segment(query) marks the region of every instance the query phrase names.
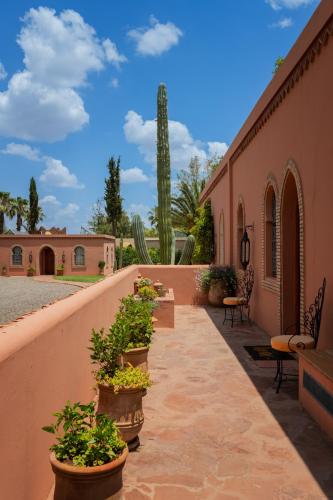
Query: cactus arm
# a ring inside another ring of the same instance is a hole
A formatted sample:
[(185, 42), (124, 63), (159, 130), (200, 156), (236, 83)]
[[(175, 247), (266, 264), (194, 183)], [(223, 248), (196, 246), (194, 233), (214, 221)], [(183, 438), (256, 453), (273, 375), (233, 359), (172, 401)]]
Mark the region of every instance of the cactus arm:
[(194, 251), (195, 243), (195, 239), (193, 235), (189, 235), (186, 240), (178, 265), (188, 265), (192, 263), (192, 256)]
[(172, 237), (171, 212), (170, 156), (169, 146), (168, 127), (167, 94), (165, 84), (160, 84), (158, 89), (157, 102), (157, 177), (158, 199), (158, 228), (160, 244), (160, 255), (162, 264), (170, 264), (172, 260)]
[(135, 246), (138, 256), (139, 260), (141, 264), (146, 264), (150, 265), (153, 264), (149, 255), (144, 235), (144, 228), (143, 224), (139, 215), (134, 215), (132, 221), (133, 234), (134, 238)]
[(172, 234), (171, 251), (171, 259), (170, 264), (173, 265), (175, 264), (175, 233), (173, 229), (172, 230)]

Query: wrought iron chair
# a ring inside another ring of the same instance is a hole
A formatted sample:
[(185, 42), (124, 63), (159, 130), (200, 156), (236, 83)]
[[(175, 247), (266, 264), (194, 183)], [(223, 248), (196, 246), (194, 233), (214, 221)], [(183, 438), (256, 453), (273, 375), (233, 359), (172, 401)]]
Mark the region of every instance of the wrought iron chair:
[(326, 285), (326, 278), (324, 278), (323, 283), (319, 290), (314, 302), (304, 314), (302, 330), (299, 325), (293, 325), (287, 328), (283, 335), (272, 337), (271, 341), (271, 345), (276, 354), (277, 368), (276, 375), (274, 380), (277, 384), (276, 393), (278, 393), (284, 377), (293, 377), (298, 375), (284, 374), (283, 357), (282, 353), (297, 353), (299, 351), (306, 349), (316, 349), (319, 337), (324, 300)]
[(227, 319), (231, 321), (231, 327), (233, 327), (235, 310), (239, 308), (241, 323), (243, 320), (243, 312), (245, 308), (247, 311), (247, 316), (249, 323), (251, 323), (250, 314), (250, 300), (254, 284), (254, 268), (250, 265), (247, 270), (241, 272), (241, 274), (237, 281), (237, 290), (238, 292), (236, 297), (227, 297), (223, 300), (224, 310), (225, 312), (223, 325)]

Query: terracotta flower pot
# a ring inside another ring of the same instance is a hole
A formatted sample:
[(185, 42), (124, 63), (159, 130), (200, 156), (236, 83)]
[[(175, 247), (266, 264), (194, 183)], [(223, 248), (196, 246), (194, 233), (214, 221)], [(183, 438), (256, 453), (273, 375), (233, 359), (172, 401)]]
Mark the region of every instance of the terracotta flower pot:
[(56, 271), (56, 275), (59, 276), (63, 276), (64, 274), (64, 270), (62, 269), (57, 269)]
[(138, 436), (144, 422), (144, 417), (142, 405), (142, 399), (146, 393), (146, 389), (122, 389), (117, 393), (115, 393), (113, 387), (98, 384), (99, 390), (99, 395), (97, 413), (102, 413), (107, 415), (114, 420), (120, 432), (122, 439), (128, 443), (130, 450), (139, 445)]
[(54, 500), (104, 500), (114, 494), (122, 488), (122, 472), (128, 453), (128, 448), (126, 447), (120, 456), (111, 462), (100, 466), (86, 467), (79, 467), (71, 465), (58, 461), (53, 452), (50, 457), (51, 466), (56, 478), (55, 485)]
[(127, 362), (135, 368), (137, 367), (141, 369), (142, 371), (147, 372), (148, 370), (148, 356), (149, 348), (147, 347), (139, 347), (141, 348), (137, 348), (131, 349), (123, 354), (123, 362), (126, 367)]
[(223, 303), (223, 299), (227, 297), (228, 295), (227, 289), (225, 287), (221, 280), (211, 280), (210, 286), (208, 294), (208, 300), (211, 305), (216, 306), (221, 306)]

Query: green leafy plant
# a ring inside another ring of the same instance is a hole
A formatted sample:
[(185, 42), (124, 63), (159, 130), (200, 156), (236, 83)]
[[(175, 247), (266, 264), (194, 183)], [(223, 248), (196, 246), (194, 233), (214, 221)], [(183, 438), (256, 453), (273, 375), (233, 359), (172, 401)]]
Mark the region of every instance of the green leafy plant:
[(205, 203), (203, 207), (199, 207), (197, 211), (198, 216), (195, 223), (191, 231), (195, 238), (195, 248), (193, 258), (194, 262), (198, 263), (207, 264), (211, 264), (214, 254), (214, 222), (211, 209), (211, 203), (209, 199)]
[(150, 345), (153, 332), (152, 316), (151, 315), (153, 308), (151, 302), (136, 300), (133, 295), (129, 295), (121, 300), (121, 304), (120, 309), (116, 316), (116, 320), (122, 322), (126, 331), (126, 335), (129, 340), (126, 350), (135, 348), (148, 346)]
[(108, 386), (112, 386), (115, 393), (117, 393), (122, 389), (146, 389), (150, 387), (151, 383), (149, 373), (143, 371), (138, 367), (129, 366), (121, 369), (117, 369), (113, 377), (104, 376), (104, 377), (98, 381)]
[(98, 262), (98, 266), (101, 272), (103, 270), (106, 264), (107, 263), (103, 260), (101, 260)]
[(36, 272), (36, 269), (34, 267), (30, 266), (29, 266), (27, 270), (28, 277), (29, 276), (34, 276)]
[(111, 377), (114, 375), (117, 368), (121, 367), (121, 361), (120, 356), (125, 350), (129, 342), (127, 326), (119, 318), (109, 329), (108, 334), (103, 327), (100, 331), (92, 330), (92, 335), (90, 341), (92, 345), (88, 348), (91, 352), (90, 358), (93, 364), (98, 364), (99, 368), (95, 373), (97, 379), (102, 379), (105, 377)]
[(56, 266), (56, 270), (59, 271), (63, 271), (64, 269), (64, 264), (62, 263), (63, 264), (59, 264)]
[(68, 401), (63, 410), (54, 414), (56, 418), (56, 423), (43, 427), (43, 430), (56, 435), (57, 443), (51, 446), (50, 450), (54, 452), (56, 457), (59, 461), (71, 464), (77, 466), (83, 466), (87, 467), (103, 465), (112, 461), (120, 455), (126, 446), (126, 444), (119, 436), (118, 430), (115, 424), (108, 416), (100, 414), (95, 415), (95, 402), (84, 405), (77, 402), (72, 404)]
[(209, 268), (210, 283), (215, 280), (217, 281), (221, 281), (227, 292), (229, 296), (235, 296), (237, 289), (237, 277), (234, 268), (231, 266), (223, 266), (211, 265)]
[(138, 289), (138, 295), (142, 301), (154, 301), (158, 296), (157, 292), (151, 287), (149, 286), (143, 286)]
[(146, 287), (148, 286), (149, 288), (152, 284), (152, 280), (148, 278), (140, 278), (140, 280), (138, 282), (138, 288)]

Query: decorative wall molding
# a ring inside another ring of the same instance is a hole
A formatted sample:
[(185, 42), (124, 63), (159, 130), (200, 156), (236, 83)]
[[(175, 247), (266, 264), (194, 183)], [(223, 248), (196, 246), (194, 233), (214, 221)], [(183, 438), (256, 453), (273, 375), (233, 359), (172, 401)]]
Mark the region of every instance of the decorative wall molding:
[(312, 43), (280, 88), (268, 104), (263, 112), (258, 118), (247, 134), (241, 142), (233, 154), (230, 159), (230, 165), (233, 165), (237, 159), (255, 137), (289, 93), (298, 82), (310, 65), (320, 53), (322, 48), (328, 43), (328, 41), (333, 34), (333, 15), (331, 17)]

